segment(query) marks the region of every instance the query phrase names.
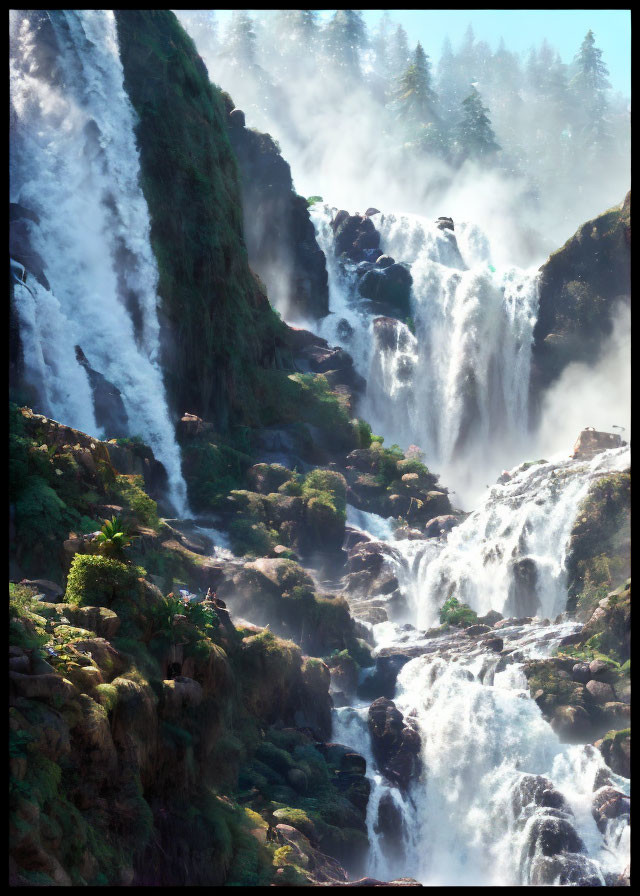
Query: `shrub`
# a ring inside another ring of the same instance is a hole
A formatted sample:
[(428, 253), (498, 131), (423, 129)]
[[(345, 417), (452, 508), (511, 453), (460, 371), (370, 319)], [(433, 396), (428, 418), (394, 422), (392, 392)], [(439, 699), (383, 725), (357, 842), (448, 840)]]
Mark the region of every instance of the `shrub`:
[(467, 605), (459, 602), (457, 598), (452, 595), (445, 602), (440, 610), (439, 623), (459, 626), (465, 628), (477, 622), (478, 618), (476, 612)]
[(140, 592), (138, 578), (144, 572), (138, 567), (128, 566), (118, 560), (98, 555), (86, 555), (76, 554), (72, 561), (67, 582), (65, 602), (79, 606), (110, 606), (115, 598), (135, 599)]
[(263, 522), (253, 522), (247, 519), (236, 519), (229, 525), (229, 534), (233, 552), (239, 556), (264, 556), (270, 553), (277, 543), (277, 533), (268, 529)]

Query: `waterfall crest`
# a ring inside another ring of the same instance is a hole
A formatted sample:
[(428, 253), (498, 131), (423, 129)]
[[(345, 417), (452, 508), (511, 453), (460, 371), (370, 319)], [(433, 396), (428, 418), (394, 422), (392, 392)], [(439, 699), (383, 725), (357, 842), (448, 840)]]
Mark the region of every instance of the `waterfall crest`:
[(180, 454), (169, 413), (159, 360), (160, 330), (158, 318), (157, 265), (151, 248), (149, 213), (139, 182), (140, 167), (134, 132), (134, 112), (125, 91), (113, 11), (100, 10), (11, 13), (11, 99), (14, 122), (11, 152), (11, 200), (31, 210), (34, 219), (26, 222), (29, 250), (42, 259), (47, 284), (28, 279), (29, 288), (15, 284), (15, 301), (23, 332), (26, 376), (43, 400), (43, 412), (97, 436), (107, 435), (95, 419), (88, 376), (73, 350), (79, 345), (89, 364), (120, 391), (132, 434), (140, 435), (167, 469), (171, 499), (180, 515), (186, 511), (186, 489), (181, 475)]

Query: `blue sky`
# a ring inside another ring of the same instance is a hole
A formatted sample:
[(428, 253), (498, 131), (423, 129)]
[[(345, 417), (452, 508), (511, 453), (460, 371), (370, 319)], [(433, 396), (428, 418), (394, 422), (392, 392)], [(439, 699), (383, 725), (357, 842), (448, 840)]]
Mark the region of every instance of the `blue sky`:
[[(609, 69), (613, 89), (630, 97), (631, 59), (631, 10), (472, 10), (389, 10), (393, 19), (402, 23), (407, 31), (412, 44), (420, 40), (425, 50), (435, 63), (438, 59), (444, 38), (448, 35), (455, 49), (462, 40), (468, 24), (472, 23), (477, 39), (486, 40), (495, 51), (502, 35), (509, 50), (526, 53), (532, 45), (539, 46), (544, 38), (557, 50), (566, 64), (572, 60), (588, 30), (593, 30), (597, 45), (603, 52), (603, 58)], [(368, 27), (374, 28), (384, 10), (362, 10)], [(215, 10), (217, 21), (225, 23), (231, 10)], [(268, 15), (270, 10), (248, 10), (253, 16)], [(322, 10), (321, 16), (330, 16), (334, 10)]]

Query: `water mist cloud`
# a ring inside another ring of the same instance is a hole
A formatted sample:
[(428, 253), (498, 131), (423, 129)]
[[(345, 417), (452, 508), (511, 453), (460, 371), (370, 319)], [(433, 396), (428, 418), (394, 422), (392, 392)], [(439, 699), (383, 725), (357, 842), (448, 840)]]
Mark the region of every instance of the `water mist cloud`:
[(615, 425), (625, 427), (624, 437), (627, 441), (630, 435), (631, 381), (630, 371), (631, 355), (630, 306), (622, 303), (616, 308), (613, 321), (613, 331), (603, 348), (598, 361), (593, 365), (582, 363), (570, 364), (544, 396), (540, 425), (536, 434), (536, 452), (541, 456), (550, 456), (556, 453), (569, 453), (580, 431), (587, 426), (592, 426), (597, 430), (612, 432)]

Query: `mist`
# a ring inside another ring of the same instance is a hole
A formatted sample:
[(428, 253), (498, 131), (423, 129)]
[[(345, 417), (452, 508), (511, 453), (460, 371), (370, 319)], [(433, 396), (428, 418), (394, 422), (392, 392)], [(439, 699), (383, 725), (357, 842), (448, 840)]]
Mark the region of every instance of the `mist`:
[(396, 33), (397, 23), (387, 16), (376, 31), (353, 36), (356, 47), (339, 48), (329, 26), (312, 20), (301, 22), (302, 11), (281, 11), (252, 19), (239, 10), (221, 34), (212, 11), (177, 11), (178, 18), (194, 39), (212, 77), (246, 114), (247, 126), (272, 134), (291, 166), (295, 189), (304, 196), (321, 195), (328, 203), (355, 213), (372, 205), (386, 212), (457, 216), (481, 225), (492, 242), (494, 257), (523, 267), (542, 264), (549, 253), (563, 244), (584, 221), (621, 202), (629, 187), (629, 108), (623, 97), (604, 90), (603, 135), (587, 133), (578, 112), (574, 73), (546, 41), (525, 59), (501, 45), (495, 52), (468, 32), (458, 47), (444, 47), (440, 57), (428, 60), (439, 120), (455, 131), (466, 95), (474, 84), (485, 106), (500, 150), (494, 158), (451, 160), (451, 153), (428, 151), (402, 117), (397, 104), (398, 84), (416, 46), (409, 34), (405, 48)]
[[(557, 381), (549, 388), (544, 396), (540, 424), (535, 435), (535, 455), (547, 458), (557, 453), (569, 454), (580, 432), (588, 425), (605, 432), (618, 431), (627, 442), (630, 436), (631, 392), (631, 332), (630, 305), (619, 303), (613, 315), (613, 329), (595, 364), (574, 363), (567, 366)], [(625, 427), (623, 431), (615, 427)]]

